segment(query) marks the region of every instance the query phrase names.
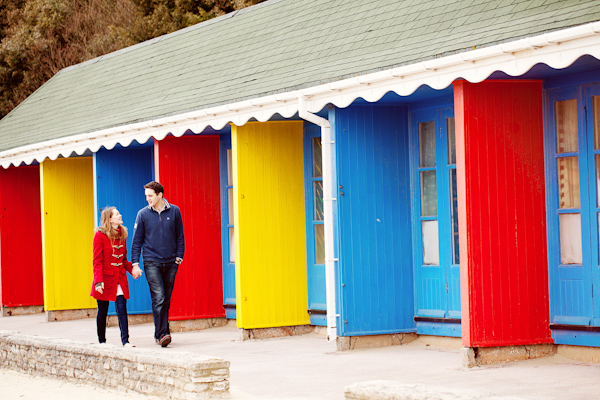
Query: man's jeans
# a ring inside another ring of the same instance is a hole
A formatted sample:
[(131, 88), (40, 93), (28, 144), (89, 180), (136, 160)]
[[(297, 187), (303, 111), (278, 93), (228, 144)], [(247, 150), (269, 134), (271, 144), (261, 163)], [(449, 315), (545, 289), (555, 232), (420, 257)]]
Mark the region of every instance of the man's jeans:
[(148, 282), (152, 301), (152, 306), (155, 328), (155, 339), (159, 340), (164, 336), (170, 333), (168, 321), (171, 297), (173, 289), (178, 266), (175, 262), (169, 263), (160, 263), (152, 261), (148, 261), (144, 263), (145, 276)]

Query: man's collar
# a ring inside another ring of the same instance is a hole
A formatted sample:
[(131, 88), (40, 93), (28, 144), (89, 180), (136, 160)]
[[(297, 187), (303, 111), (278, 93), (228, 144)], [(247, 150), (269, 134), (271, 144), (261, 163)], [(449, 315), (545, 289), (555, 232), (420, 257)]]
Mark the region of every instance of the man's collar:
[(153, 206), (149, 205), (148, 208), (152, 210), (157, 212), (161, 212), (170, 208), (170, 205), (168, 201), (164, 198), (162, 199), (164, 202), (164, 207), (160, 211), (154, 208)]

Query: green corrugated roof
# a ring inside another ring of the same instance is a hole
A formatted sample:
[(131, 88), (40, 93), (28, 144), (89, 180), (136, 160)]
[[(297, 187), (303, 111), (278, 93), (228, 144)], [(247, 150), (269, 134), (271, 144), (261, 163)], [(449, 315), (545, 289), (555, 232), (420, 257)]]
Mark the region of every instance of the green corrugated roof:
[(275, 93), (284, 92), (459, 52), (600, 20), (600, 2), (571, 0), (439, 0), (273, 0), (65, 69), (57, 74), (8, 115), (0, 121), (0, 151), (44, 141), (167, 116)]

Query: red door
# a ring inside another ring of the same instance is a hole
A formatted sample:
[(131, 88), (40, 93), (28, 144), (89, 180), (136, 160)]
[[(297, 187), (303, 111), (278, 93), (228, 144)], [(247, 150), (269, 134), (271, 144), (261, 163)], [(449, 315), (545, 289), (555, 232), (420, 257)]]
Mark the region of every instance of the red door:
[(165, 187), (164, 197), (171, 203), (179, 206), (183, 219), (186, 248), (184, 258), (177, 275), (171, 305), (170, 320), (178, 320), (219, 317), (224, 317), (223, 298), (221, 239), (219, 147), (219, 136), (186, 136), (179, 138), (170, 136), (161, 141), (155, 142), (155, 154), (157, 178)]
[(0, 168), (0, 243), (1, 299), (3, 307), (32, 306), (40, 306), (44, 304), (43, 297), (43, 272), (40, 193), (40, 179), (38, 166), (25, 166), (23, 167), (11, 167), (7, 169)]

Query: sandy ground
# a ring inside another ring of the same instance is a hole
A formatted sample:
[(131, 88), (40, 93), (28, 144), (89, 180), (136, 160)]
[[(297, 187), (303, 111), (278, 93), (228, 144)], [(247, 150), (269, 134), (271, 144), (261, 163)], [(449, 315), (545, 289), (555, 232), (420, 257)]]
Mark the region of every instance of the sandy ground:
[[(5, 369), (0, 369), (0, 399), (3, 400), (82, 400), (112, 400), (116, 399), (133, 400), (162, 400), (154, 396), (148, 396), (143, 394), (112, 389), (103, 389), (90, 385), (73, 383), (64, 380), (40, 377)], [(230, 392), (232, 399), (258, 400), (263, 397), (246, 393), (234, 387)]]
[(88, 385), (71, 383), (66, 381), (47, 378), (37, 377), (4, 369), (0, 369), (0, 399), (5, 400), (102, 400), (126, 399), (127, 400), (149, 400), (155, 398), (136, 393), (126, 393), (121, 391), (101, 389)]
[[(514, 397), (529, 400), (600, 400), (600, 365), (584, 363), (558, 356), (501, 365), (469, 369), (462, 367), (460, 349), (428, 345), (420, 340), (405, 345), (382, 348), (337, 352), (334, 343), (328, 343), (322, 335), (314, 334), (265, 340), (239, 341), (239, 331), (234, 327), (229, 326), (199, 331), (173, 334), (173, 344), (163, 351), (174, 353), (185, 352), (222, 358), (231, 362), (230, 373), (231, 395), (233, 400), (280, 399), (344, 399), (344, 388), (354, 383), (376, 380), (387, 380), (395, 382)], [(29, 399), (59, 400), (151, 399), (144, 395), (103, 389), (56, 380), (39, 378), (0, 369), (0, 399)], [(0, 318), (0, 329), (45, 336), (60, 337), (82, 342), (95, 342), (95, 319), (46, 323), (42, 315), (27, 316)], [(152, 336), (153, 328), (151, 324), (130, 326), (131, 341), (139, 347), (156, 349)], [(116, 345), (119, 341), (119, 328), (109, 328), (107, 335), (108, 342)]]

